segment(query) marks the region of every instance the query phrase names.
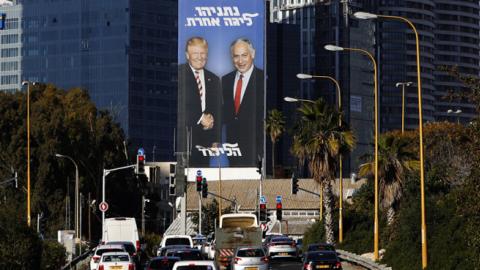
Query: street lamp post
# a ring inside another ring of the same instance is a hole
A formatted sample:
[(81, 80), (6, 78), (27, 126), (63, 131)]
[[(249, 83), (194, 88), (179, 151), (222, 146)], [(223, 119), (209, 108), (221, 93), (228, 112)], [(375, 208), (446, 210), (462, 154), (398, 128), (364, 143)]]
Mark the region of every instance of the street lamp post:
[(402, 88), (402, 127), (402, 134), (404, 133), (405, 127), (405, 89), (406, 85), (407, 87), (413, 84), (412, 82), (397, 82), (396, 85), (397, 88), (401, 86)]
[(74, 164), (75, 168), (75, 218), (75, 232), (76, 240), (78, 240), (80, 231), (79, 224), (79, 175), (77, 163), (69, 156), (56, 153), (55, 156), (59, 158), (65, 158), (69, 160)]
[(379, 231), (378, 220), (378, 162), (378, 94), (377, 71), (377, 66), (376, 61), (372, 54), (365, 50), (357, 48), (346, 48), (333, 45), (325, 45), (324, 49), (331, 51), (350, 51), (359, 52), (368, 56), (373, 63), (374, 73), (374, 157), (375, 161), (374, 162), (375, 166), (374, 173), (374, 195), (375, 199), (374, 204), (374, 252), (374, 258), (377, 262), (379, 258), (378, 248), (379, 236), (378, 229)]
[(423, 137), (423, 119), (422, 104), (421, 81), (420, 56), (419, 36), (415, 26), (411, 21), (406, 18), (398, 16), (384, 15), (380, 15), (363, 12), (356, 12), (353, 16), (359, 19), (375, 19), (379, 18), (397, 20), (403, 21), (409, 25), (415, 34), (416, 48), (417, 81), (418, 99), (419, 130), (419, 141), (420, 169), (420, 177), (421, 199), (421, 231), (422, 253), (422, 267), (424, 270), (427, 266), (427, 249), (426, 226), (425, 203), (424, 176), (424, 160)]
[[(343, 174), (342, 176), (343, 170), (343, 164), (342, 155), (339, 155), (339, 243), (343, 243), (343, 207), (342, 209), (343, 203)], [(338, 110), (340, 114), (339, 123), (339, 127), (343, 126), (342, 125), (342, 116), (341, 111), (342, 107), (341, 92), (339, 84), (337, 80), (330, 76), (316, 75), (305, 74), (299, 73), (296, 78), (303, 79), (310, 79), (314, 78), (327, 79), (331, 81), (335, 84), (337, 93), (338, 103)]]
[(27, 223), (30, 228), (31, 224), (31, 180), (30, 159), (30, 86), (37, 84), (34, 82), (26, 81), (22, 81), (22, 86), (27, 85)]
[(447, 110), (447, 114), (456, 114), (457, 125), (458, 123), (459, 125), (459, 114), (462, 113), (462, 110), (458, 109), (455, 111), (452, 110), (452, 109), (448, 109), (450, 110)]

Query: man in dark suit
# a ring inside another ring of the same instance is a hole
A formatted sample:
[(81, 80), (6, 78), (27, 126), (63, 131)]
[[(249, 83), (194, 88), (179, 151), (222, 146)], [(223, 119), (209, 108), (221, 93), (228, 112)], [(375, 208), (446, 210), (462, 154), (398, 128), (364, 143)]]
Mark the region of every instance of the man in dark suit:
[(224, 104), (222, 114), (226, 128), (226, 142), (234, 144), (237, 143), (242, 156), (229, 155), (230, 167), (257, 167), (258, 156), (263, 157), (264, 125), (264, 71), (254, 66), (255, 50), (248, 39), (241, 38), (234, 41), (231, 46), (231, 52), (232, 60), (236, 70), (229, 73), (222, 78), (222, 84), (223, 100)]
[[(180, 152), (185, 152), (188, 144), (191, 153), (189, 165), (192, 167), (204, 167), (209, 165), (210, 157), (206, 151), (201, 151), (201, 147), (211, 147), (213, 143), (219, 142), (221, 123), (220, 117), (221, 103), (220, 82), (217, 76), (205, 68), (208, 56), (208, 44), (206, 40), (201, 37), (192, 37), (187, 41), (185, 51), (187, 62), (179, 66), (178, 79), (179, 88), (178, 125), (179, 139), (178, 144)], [(186, 131), (191, 132), (191, 143), (187, 143), (189, 137)]]

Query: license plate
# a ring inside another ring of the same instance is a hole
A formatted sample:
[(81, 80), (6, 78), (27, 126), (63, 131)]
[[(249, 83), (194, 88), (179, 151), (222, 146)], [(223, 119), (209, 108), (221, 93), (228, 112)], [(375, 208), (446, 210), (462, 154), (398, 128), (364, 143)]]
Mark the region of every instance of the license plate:
[(289, 254), (285, 252), (283, 252), (278, 254), (281, 256), (288, 256)]
[(244, 270), (258, 270), (258, 267), (245, 267)]
[(327, 269), (331, 267), (328, 265), (317, 265), (316, 268), (319, 269)]
[(110, 268), (108, 269), (115, 270), (119, 270), (123, 269), (123, 266), (110, 266)]

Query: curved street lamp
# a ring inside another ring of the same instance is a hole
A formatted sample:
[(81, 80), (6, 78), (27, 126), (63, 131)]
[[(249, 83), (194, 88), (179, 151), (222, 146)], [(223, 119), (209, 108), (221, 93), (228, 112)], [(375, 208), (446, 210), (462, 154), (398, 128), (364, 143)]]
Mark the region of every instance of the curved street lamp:
[(419, 36), (415, 26), (409, 19), (399, 16), (385, 15), (381, 15), (364, 12), (356, 12), (353, 16), (359, 19), (375, 19), (380, 18), (384, 19), (399, 20), (404, 22), (408, 24), (415, 34), (416, 48), (417, 81), (418, 99), (419, 130), (419, 141), (420, 169), (421, 203), (421, 231), (422, 253), (422, 267), (424, 270), (427, 266), (427, 248), (426, 227), (425, 204), (424, 174), (424, 160), (423, 137), (423, 120), (422, 103), (421, 80), (420, 59)]
[(374, 73), (374, 194), (374, 234), (374, 258), (377, 262), (379, 258), (378, 247), (379, 236), (378, 229), (379, 231), (378, 220), (378, 157), (378, 94), (377, 71), (377, 66), (376, 61), (372, 54), (365, 50), (357, 48), (349, 48), (341, 47), (333, 45), (325, 45), (324, 48), (330, 51), (349, 51), (358, 52), (368, 56), (373, 63)]
[[(339, 243), (343, 243), (343, 174), (342, 176), (343, 171), (342, 164), (343, 164), (342, 155), (339, 155)], [(342, 125), (342, 116), (341, 111), (342, 107), (341, 92), (339, 84), (337, 80), (330, 76), (320, 75), (314, 75), (299, 73), (296, 78), (303, 79), (314, 79), (312, 78), (326, 79), (331, 81), (335, 84), (338, 100), (338, 110), (340, 114), (339, 123), (339, 127), (343, 126)]]
[(55, 156), (58, 158), (65, 158), (69, 160), (74, 164), (75, 168), (75, 231), (76, 241), (78, 241), (79, 237), (80, 228), (79, 227), (79, 173), (77, 163), (69, 156), (56, 153)]
[(397, 87), (397, 88), (401, 86), (402, 88), (402, 130), (402, 134), (404, 133), (405, 125), (405, 87), (408, 87), (414, 83), (410, 82), (397, 82), (395, 86)]

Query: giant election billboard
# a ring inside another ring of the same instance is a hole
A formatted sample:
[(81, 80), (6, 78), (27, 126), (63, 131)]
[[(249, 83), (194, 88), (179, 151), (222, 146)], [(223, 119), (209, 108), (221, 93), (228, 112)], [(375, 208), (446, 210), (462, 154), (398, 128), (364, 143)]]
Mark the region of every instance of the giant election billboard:
[(265, 2), (257, 0), (179, 0), (178, 33), (178, 107), (177, 149), (181, 152), (190, 152), (189, 163), (190, 168), (226, 167), (239, 168), (255, 168), (259, 158), (263, 158), (264, 151), (265, 80), (264, 70)]

